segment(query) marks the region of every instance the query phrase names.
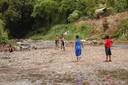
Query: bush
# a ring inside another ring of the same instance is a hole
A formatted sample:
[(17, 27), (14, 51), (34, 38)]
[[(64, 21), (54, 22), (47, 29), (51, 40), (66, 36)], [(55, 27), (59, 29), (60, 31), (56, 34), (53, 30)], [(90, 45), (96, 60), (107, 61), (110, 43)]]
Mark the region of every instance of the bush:
[(128, 17), (126, 17), (121, 20), (120, 21), (119, 26), (118, 24), (118, 29), (116, 33), (116, 35), (119, 39), (124, 40), (128, 40)]
[(70, 22), (75, 22), (78, 18), (79, 20), (79, 16), (80, 17), (82, 13), (80, 11), (76, 10), (74, 10), (72, 14), (69, 15), (68, 20)]
[(115, 6), (114, 7), (117, 12), (122, 12), (126, 10), (127, 6), (127, 4), (125, 0), (119, 0), (115, 1)]
[(8, 39), (8, 35), (6, 31), (4, 31), (4, 24), (2, 20), (0, 20), (0, 42), (5, 41), (9, 40)]
[(89, 26), (85, 24), (82, 25), (78, 27), (74, 24), (64, 24), (60, 25), (57, 25), (52, 27), (45, 36), (41, 37), (44, 39), (48, 39), (53, 40), (54, 39), (56, 35), (61, 36), (61, 34), (64, 34), (66, 39), (67, 40), (71, 40), (75, 39), (76, 34), (77, 35), (81, 35), (79, 36), (83, 39), (85, 39), (85, 37), (87, 37), (89, 32), (90, 32), (91, 29), (90, 26)]

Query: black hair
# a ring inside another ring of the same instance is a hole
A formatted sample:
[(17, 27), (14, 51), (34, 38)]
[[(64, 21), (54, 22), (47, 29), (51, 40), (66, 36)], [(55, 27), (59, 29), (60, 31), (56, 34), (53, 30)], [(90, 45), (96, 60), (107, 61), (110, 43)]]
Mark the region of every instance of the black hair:
[(105, 35), (105, 39), (109, 39), (109, 35)]
[(79, 37), (79, 35), (76, 35), (77, 40)]

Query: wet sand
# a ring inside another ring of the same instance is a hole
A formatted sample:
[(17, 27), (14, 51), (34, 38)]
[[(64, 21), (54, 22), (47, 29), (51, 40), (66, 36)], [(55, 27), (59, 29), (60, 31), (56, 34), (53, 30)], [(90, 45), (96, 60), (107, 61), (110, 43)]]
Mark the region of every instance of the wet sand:
[(76, 59), (74, 51), (74, 47), (70, 46), (66, 47), (66, 51), (60, 50), (62, 49), (56, 50), (53, 47), (45, 49), (41, 49), (26, 51), (19, 51), (11, 53), (7, 53), (1, 52), (0, 55), (0, 85), (128, 85), (128, 82), (117, 79), (112, 78), (111, 80), (111, 84), (106, 78), (107, 77), (99, 77), (98, 74), (99, 70), (111, 71), (118, 70), (124, 70), (128, 71), (128, 49), (126, 48), (114, 47), (110, 48), (112, 49), (112, 62), (104, 62), (105, 58), (104, 46), (95, 46), (85, 45), (83, 50), (82, 51), (81, 60), (78, 62), (76, 62)]

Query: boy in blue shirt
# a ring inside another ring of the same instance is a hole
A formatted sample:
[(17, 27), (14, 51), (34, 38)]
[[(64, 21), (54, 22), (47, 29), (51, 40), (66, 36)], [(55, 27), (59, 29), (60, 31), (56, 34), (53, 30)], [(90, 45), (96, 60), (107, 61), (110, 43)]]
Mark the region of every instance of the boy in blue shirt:
[(79, 59), (82, 57), (80, 57), (83, 45), (79, 38), (79, 35), (76, 35), (75, 46), (75, 53), (77, 58), (77, 62), (81, 60)]

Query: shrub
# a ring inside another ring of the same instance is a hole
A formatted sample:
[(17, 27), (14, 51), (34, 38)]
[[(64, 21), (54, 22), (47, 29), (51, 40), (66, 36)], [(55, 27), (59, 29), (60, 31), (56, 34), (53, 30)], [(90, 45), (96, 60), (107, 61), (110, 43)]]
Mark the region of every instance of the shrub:
[(81, 12), (77, 10), (74, 10), (72, 14), (69, 15), (68, 20), (70, 22), (75, 22), (78, 18), (79, 20), (79, 18), (81, 14)]
[(116, 33), (116, 35), (119, 39), (124, 40), (128, 40), (128, 23), (127, 25), (128, 21), (128, 17), (123, 18), (121, 21), (120, 19), (120, 23), (118, 25), (118, 29)]
[(118, 0), (116, 1), (115, 2), (115, 6), (114, 7), (117, 12), (124, 12), (122, 11), (126, 10), (127, 6), (127, 4), (125, 0)]
[(77, 35), (81, 35), (79, 36), (83, 39), (85, 39), (85, 37), (87, 37), (91, 29), (90, 26), (89, 26), (85, 24), (82, 25), (78, 27), (74, 24), (60, 24), (62, 25), (57, 25), (52, 27), (44, 37), (43, 35), (43, 39), (48, 39), (53, 40), (54, 39), (56, 35), (61, 36), (61, 34), (64, 34), (66, 39), (66, 40), (70, 40), (75, 39), (76, 34)]
[(0, 42), (5, 41), (9, 40), (8, 39), (8, 35), (6, 31), (4, 31), (4, 24), (2, 20), (0, 20)]

